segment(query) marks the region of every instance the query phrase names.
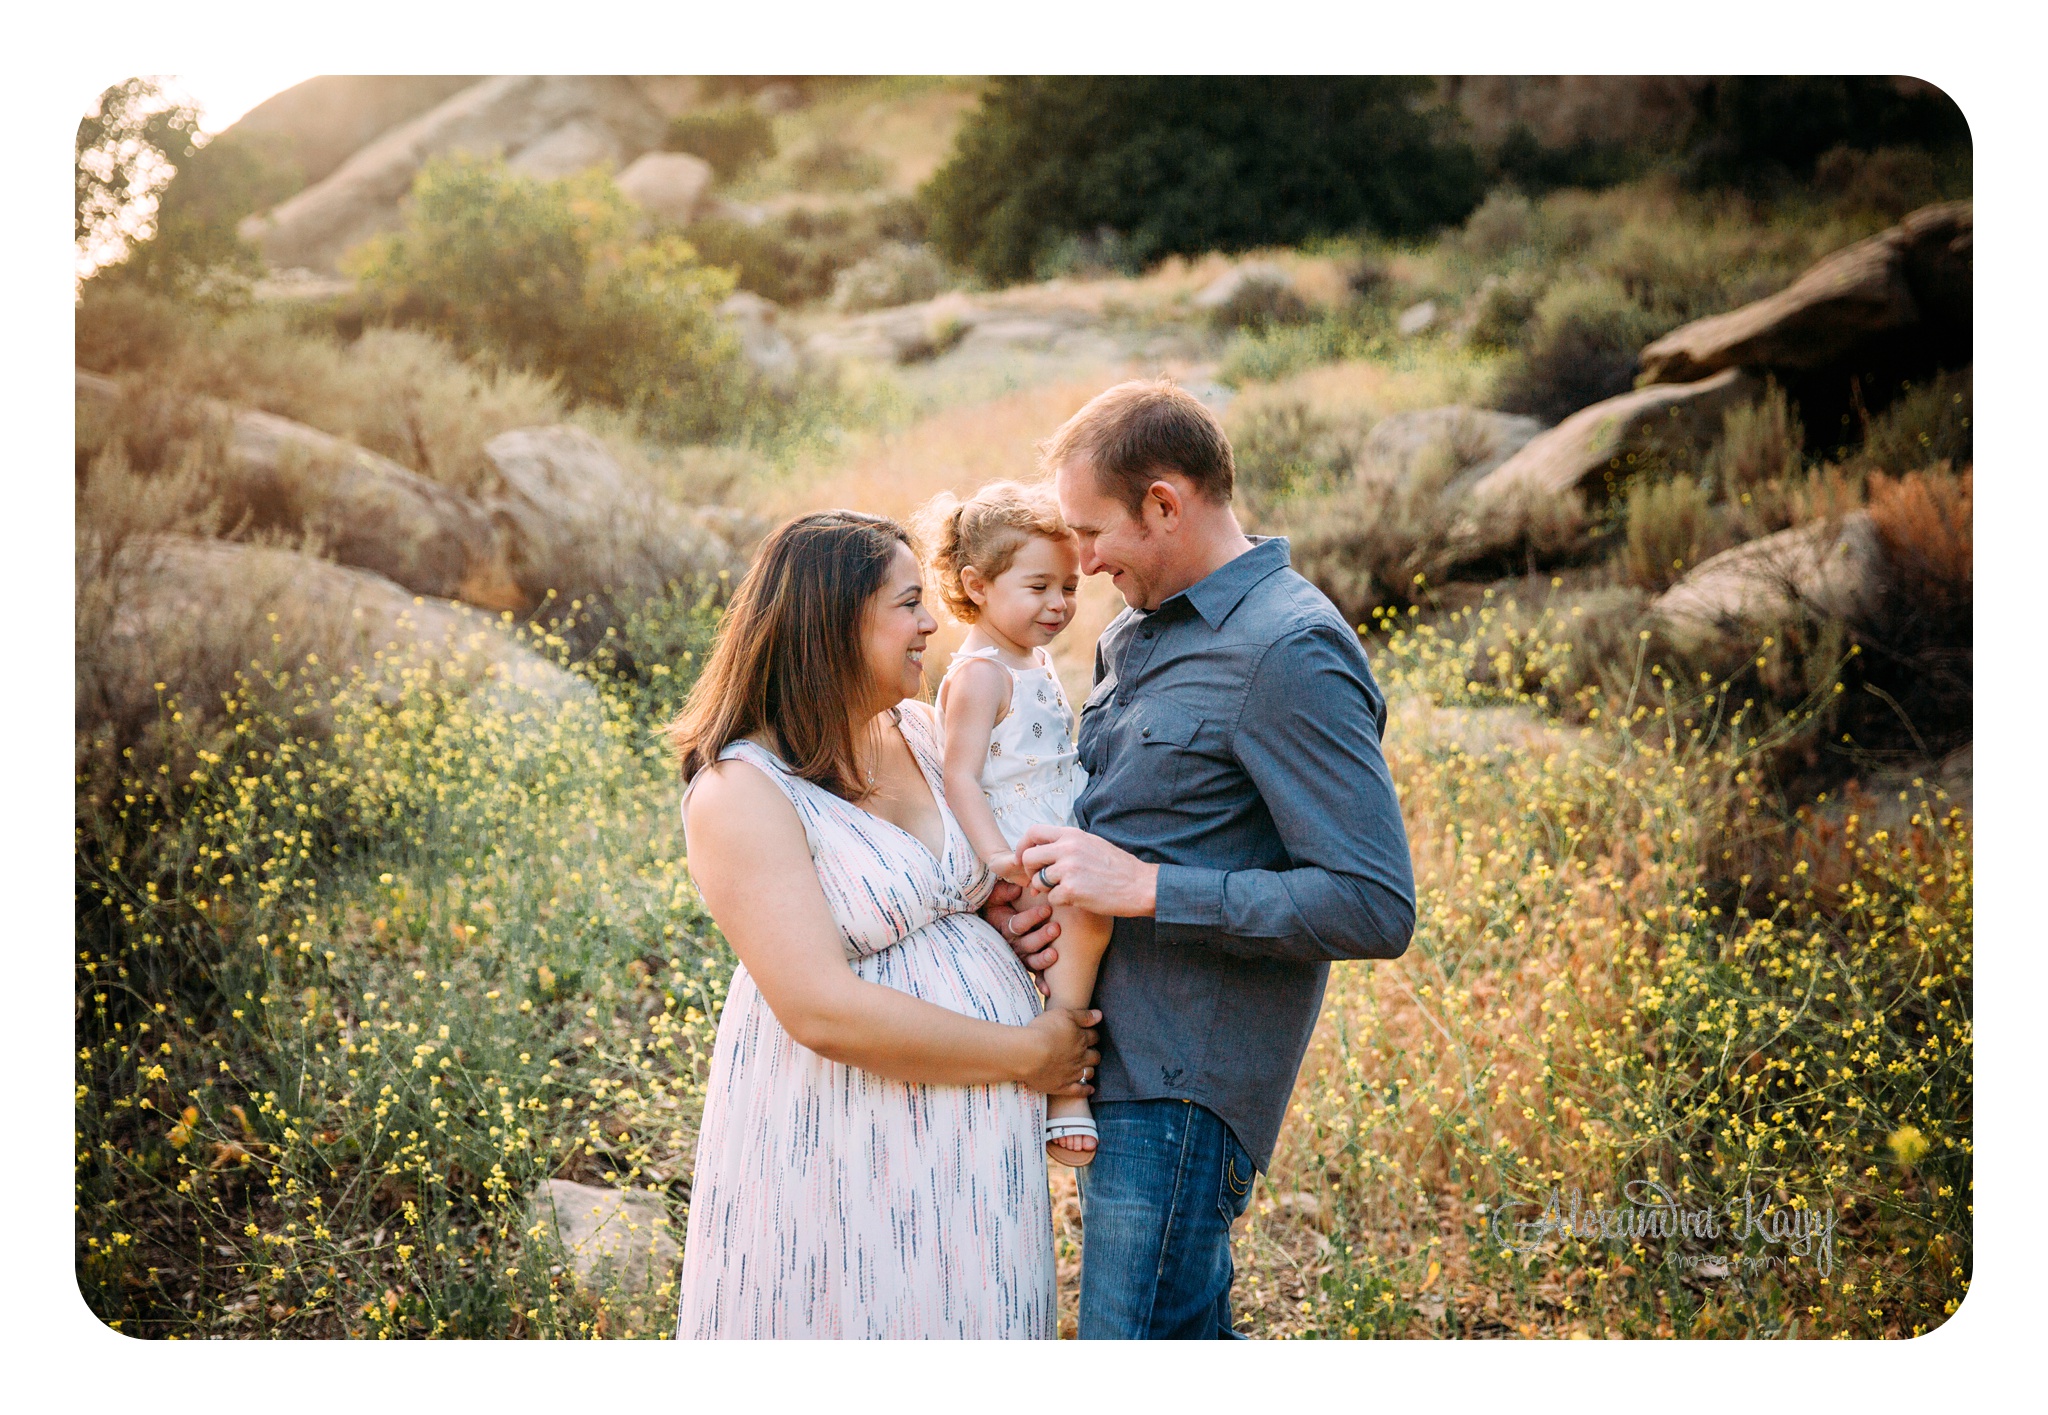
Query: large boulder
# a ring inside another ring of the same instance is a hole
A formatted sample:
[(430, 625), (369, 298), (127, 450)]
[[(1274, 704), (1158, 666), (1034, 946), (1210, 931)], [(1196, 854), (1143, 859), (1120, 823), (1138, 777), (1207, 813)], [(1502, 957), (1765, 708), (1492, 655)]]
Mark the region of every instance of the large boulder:
[(1908, 216), (1897, 226), (1829, 255), (1780, 292), (1731, 311), (1689, 323), (1646, 346), (1640, 360), (1644, 378), (1656, 383), (1693, 381), (1736, 366), (1792, 372), (1824, 369), (1841, 363), (1872, 339), (1925, 324), (1942, 328), (1969, 327), (1972, 284), (1972, 205), (1964, 201), (1925, 208)]
[[(222, 457), (208, 469), (228, 526), (239, 526), (243, 536), (312, 534), (326, 558), (379, 574), (416, 594), (461, 600), (494, 610), (528, 607), (506, 571), (498, 531), (480, 507), (446, 487), (380, 455), (319, 430), (273, 414), (200, 399), (196, 411), (220, 428)], [(76, 369), (75, 384), (81, 417), (120, 417), (124, 399), (147, 395), (138, 386)]]
[(544, 1233), (551, 1230), (562, 1246), (570, 1268), (581, 1283), (602, 1286), (608, 1279), (632, 1291), (645, 1291), (669, 1279), (680, 1262), (681, 1247), (661, 1196), (647, 1191), (611, 1189), (551, 1178), (535, 1188), (530, 1198), (532, 1216)]
[(223, 488), (230, 520), (245, 512), (253, 528), (313, 532), (329, 559), (376, 573), (415, 593), (502, 609), (524, 607), (506, 572), (498, 537), (489, 519), (477, 506), (444, 486), (355, 444), (270, 413), (235, 409)]
[(217, 140), (245, 146), (275, 162), (291, 164), (306, 183), (318, 182), (382, 133), (423, 113), (479, 81), (479, 76), (397, 75), (322, 75), (299, 83), (265, 100), (224, 130)]
[(1576, 493), (1607, 472), (1623, 470), (1628, 455), (1669, 439), (1703, 445), (1717, 438), (1725, 411), (1753, 399), (1762, 391), (1762, 381), (1741, 370), (1730, 369), (1698, 382), (1648, 385), (1586, 407), (1531, 440), (1472, 485), (1472, 497), (1480, 502), (1512, 496), (1554, 498)]
[(1654, 609), (1679, 640), (1693, 640), (1723, 634), (1745, 635), (1754, 628), (1792, 618), (1838, 618), (1868, 624), (1883, 606), (1888, 561), (1869, 512), (1858, 510), (1841, 517), (1794, 528), (1739, 545), (1702, 562), (1655, 602)]
[(378, 575), (275, 546), (150, 534), (110, 547), (87, 546), (80, 570), (81, 613), (77, 705), (80, 722), (147, 722), (157, 713), (158, 683), (189, 706), (211, 706), (236, 689), (236, 675), (300, 667), (344, 682), (359, 668), (383, 700), (394, 702), (423, 677), (480, 699), (494, 710), (550, 717), (567, 705), (594, 702), (591, 685), (515, 641), (496, 616), (446, 600), (419, 596)]
[(486, 442), (484, 452), (493, 474), (478, 500), (504, 534), (510, 574), (526, 595), (536, 602), (552, 590), (563, 600), (601, 595), (622, 599), (657, 595), (672, 583), (739, 570), (730, 541), (628, 473), (594, 435), (573, 425), (513, 429)]
[(357, 151), (331, 173), (267, 213), (249, 218), (241, 230), (274, 266), (333, 271), (341, 254), (375, 233), (399, 224), (399, 205), (422, 165), (435, 155), (456, 152), (505, 157), (513, 166), (544, 176), (558, 176), (597, 163), (623, 164), (660, 144), (665, 121), (636, 85), (623, 76), (501, 76), (475, 83)]
[(715, 177), (710, 163), (692, 154), (672, 152), (646, 152), (631, 161), (614, 181), (620, 192), (649, 213), (675, 225), (687, 225), (696, 218)]

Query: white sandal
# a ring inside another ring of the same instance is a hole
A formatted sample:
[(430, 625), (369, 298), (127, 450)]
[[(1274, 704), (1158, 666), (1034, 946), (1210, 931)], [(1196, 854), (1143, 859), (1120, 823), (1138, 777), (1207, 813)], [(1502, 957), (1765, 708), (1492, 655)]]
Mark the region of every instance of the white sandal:
[[(1099, 1139), (1097, 1127), (1092, 1118), (1080, 1116), (1047, 1119), (1043, 1141), (1049, 1145), (1068, 1136), (1081, 1135)], [(1073, 1168), (1084, 1167), (1092, 1161), (1095, 1151), (1083, 1151), (1088, 1157), (1077, 1164), (1062, 1158), (1058, 1149), (1048, 1150), (1049, 1155), (1059, 1162)]]

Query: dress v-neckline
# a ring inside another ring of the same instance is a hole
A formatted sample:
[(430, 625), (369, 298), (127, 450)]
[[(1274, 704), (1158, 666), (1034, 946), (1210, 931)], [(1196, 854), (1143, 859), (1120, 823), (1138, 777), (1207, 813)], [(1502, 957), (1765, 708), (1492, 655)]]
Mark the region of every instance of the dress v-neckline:
[[(942, 830), (940, 848), (935, 852), (927, 842), (902, 825), (830, 792), (824, 793), (848, 808), (903, 835), (917, 845), (932, 862), (935, 868), (943, 872), (944, 858), (949, 852), (957, 822), (946, 803), (942, 791), (934, 785), (920, 755), (904, 729), (901, 709), (896, 709), (895, 727), (906, 748), (940, 815)], [(757, 741), (755, 746), (773, 758), (786, 774), (793, 774), (780, 756)]]

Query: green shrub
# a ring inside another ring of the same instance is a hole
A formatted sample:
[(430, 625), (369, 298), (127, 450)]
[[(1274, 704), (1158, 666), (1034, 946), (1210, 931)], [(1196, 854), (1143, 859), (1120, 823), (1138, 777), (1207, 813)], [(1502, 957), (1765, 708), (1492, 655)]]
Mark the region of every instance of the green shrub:
[(1637, 477), (1630, 486), (1627, 497), (1624, 567), (1629, 583), (1654, 592), (1668, 588), (1704, 558), (1714, 530), (1713, 508), (1707, 488), (1690, 477), (1681, 475), (1668, 479)]
[(1969, 122), (1947, 94), (1926, 85), (1909, 92), (1884, 76), (1733, 76), (1711, 79), (1697, 101), (1694, 119), (1679, 143), (1690, 178), (1698, 185), (1736, 184), (1763, 188), (1812, 176), (1817, 160), (1840, 145), (1861, 148), (1912, 146), (1932, 151), (1969, 148)]
[(372, 328), (352, 342), (299, 327), (290, 311), (265, 304), (219, 316), (143, 289), (93, 280), (86, 283), (75, 323), (79, 366), (109, 374), (128, 374), (130, 385), (147, 385), (148, 398), (179, 407), (208, 397), (294, 419), (371, 450), (462, 491), (474, 491), (485, 472), (482, 444), (509, 428), (561, 421), (566, 406), (553, 378), (465, 363), (446, 340), (418, 329)]
[(1523, 342), (1541, 291), (1529, 280), (1488, 275), (1474, 295), (1462, 322), (1466, 343), (1472, 347), (1512, 350)]
[(817, 209), (799, 208), (775, 215), (756, 225), (725, 219), (707, 219), (692, 224), (685, 233), (705, 263), (732, 271), (738, 286), (781, 304), (804, 304), (830, 296), (839, 273), (876, 254), (891, 242), (914, 243), (924, 239), (923, 213), (908, 199), (855, 202)]
[(1527, 196), (1511, 188), (1495, 188), (1467, 218), (1460, 237), (1460, 245), (1473, 256), (1483, 259), (1497, 258), (1536, 244), (1539, 228), (1539, 219), (1534, 205)]
[(1125, 238), (1140, 262), (1164, 255), (1299, 244), (1312, 237), (1365, 228), (1394, 235), (1418, 232), (1462, 217), (1481, 196), (1478, 158), (1450, 132), (1445, 111), (1416, 106), (1431, 87), (1424, 79), (1353, 77), (1058, 77), (996, 79), (962, 129), (952, 155), (920, 192), (931, 213), (933, 241), (949, 259), (993, 281), (1021, 281), (1066, 236), (1106, 227)]
[(671, 122), (664, 145), (667, 150), (693, 154), (709, 162), (718, 181), (729, 182), (754, 165), (775, 155), (776, 145), (772, 119), (751, 105), (740, 103), (680, 115)]
[(791, 151), (783, 162), (790, 180), (799, 189), (814, 191), (854, 192), (867, 191), (880, 185), (888, 178), (888, 168), (877, 158), (832, 136), (820, 136)]
[(1599, 279), (1559, 281), (1536, 303), (1526, 345), (1501, 369), (1492, 402), (1503, 411), (1529, 414), (1553, 423), (1586, 406), (1630, 390), (1640, 349), (1672, 325), (1634, 302), (1616, 281)]
[(1853, 459), (1858, 465), (1881, 469), (1896, 475), (1947, 461), (1957, 467), (1968, 467), (1973, 461), (1972, 403), (1973, 368), (1939, 374), (1932, 382), (1904, 391), (1883, 412), (1869, 421), (1863, 443)]
[(1218, 378), (1232, 387), (1279, 380), (1307, 368), (1344, 359), (1368, 356), (1377, 350), (1384, 329), (1374, 322), (1369, 308), (1330, 312), (1304, 323), (1278, 324), (1237, 330), (1224, 348)]
[(1771, 379), (1759, 401), (1732, 408), (1724, 414), (1722, 438), (1707, 455), (1702, 469), (1708, 491), (1735, 500), (1763, 484), (1788, 481), (1799, 473), (1803, 465), (1804, 431), (1782, 388)]
[(1271, 511), (1277, 504), (1300, 496), (1325, 494), (1349, 479), (1361, 449), (1365, 428), (1322, 416), (1298, 399), (1235, 407), (1227, 424), (1235, 460), (1238, 492), (1248, 511), (1255, 517)]
[(552, 374), (572, 398), (638, 410), (651, 432), (677, 440), (714, 437), (735, 427), (745, 402), (744, 374), (736, 340), (715, 316), (714, 305), (733, 287), (730, 274), (701, 264), (691, 244), (674, 235), (635, 243), (633, 210), (600, 173), (551, 182), (518, 176), (499, 163), (455, 158), (430, 161), (415, 182), (405, 228), (376, 238), (353, 259), (353, 268), (371, 297), (373, 312), (397, 323), (423, 327), (446, 337), (463, 353), (516, 369)]
[(898, 306), (933, 299), (949, 285), (949, 272), (927, 244), (886, 243), (873, 254), (836, 273), (830, 302), (835, 311), (854, 312)]

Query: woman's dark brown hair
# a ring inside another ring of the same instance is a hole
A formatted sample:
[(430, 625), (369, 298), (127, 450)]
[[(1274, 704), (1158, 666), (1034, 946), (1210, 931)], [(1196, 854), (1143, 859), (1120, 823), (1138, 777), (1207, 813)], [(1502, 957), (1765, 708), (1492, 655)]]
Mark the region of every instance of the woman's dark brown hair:
[(801, 515), (778, 528), (765, 541), (735, 592), (702, 675), (666, 733), (686, 783), (714, 762), (730, 742), (770, 729), (782, 759), (796, 774), (852, 802), (867, 796), (857, 758), (855, 710), (874, 696), (874, 683), (863, 653), (863, 620), (871, 600), (883, 587), (898, 544), (917, 552), (909, 533), (896, 521), (847, 509)]

